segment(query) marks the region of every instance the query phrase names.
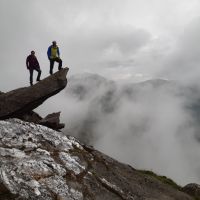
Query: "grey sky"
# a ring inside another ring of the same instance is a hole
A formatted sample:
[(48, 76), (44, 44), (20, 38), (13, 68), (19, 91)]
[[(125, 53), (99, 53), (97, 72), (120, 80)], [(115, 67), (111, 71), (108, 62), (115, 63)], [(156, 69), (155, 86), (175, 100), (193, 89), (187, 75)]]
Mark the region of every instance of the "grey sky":
[[(70, 74), (86, 72), (98, 73), (113, 79), (123, 79), (130, 78), (134, 80), (143, 79), (147, 79), (152, 77), (179, 78), (179, 74), (175, 75), (173, 73), (178, 73), (184, 69), (190, 68), (190, 73), (196, 65), (191, 65), (194, 61), (191, 55), (199, 53), (198, 40), (200, 35), (198, 25), (200, 21), (199, 16), (200, 2), (197, 0), (161, 0), (125, 0), (94, 0), (57, 0), (59, 1), (45, 0), (41, 1), (37, 0), (32, 1), (28, 0), (1, 0), (0, 5), (0, 14), (1, 36), (0, 40), (2, 48), (2, 52), (0, 56), (2, 73), (0, 74), (1, 82), (1, 90), (8, 90), (13, 89), (17, 86), (23, 86), (27, 84), (27, 79), (28, 73), (25, 67), (25, 59), (31, 49), (35, 50), (43, 71), (43, 77), (47, 76), (49, 64), (46, 55), (47, 47), (51, 44), (52, 40), (57, 40), (61, 50), (61, 54), (65, 65), (70, 67)], [(199, 60), (195, 59), (197, 65)]]

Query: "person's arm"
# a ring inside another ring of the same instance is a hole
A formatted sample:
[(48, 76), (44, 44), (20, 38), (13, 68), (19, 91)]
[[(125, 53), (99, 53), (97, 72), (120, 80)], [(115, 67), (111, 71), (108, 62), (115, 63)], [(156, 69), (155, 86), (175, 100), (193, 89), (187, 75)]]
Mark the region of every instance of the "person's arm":
[(50, 46), (47, 51), (47, 54), (49, 60), (51, 56), (51, 46)]
[(35, 56), (37, 66), (40, 68), (40, 65), (36, 57)]

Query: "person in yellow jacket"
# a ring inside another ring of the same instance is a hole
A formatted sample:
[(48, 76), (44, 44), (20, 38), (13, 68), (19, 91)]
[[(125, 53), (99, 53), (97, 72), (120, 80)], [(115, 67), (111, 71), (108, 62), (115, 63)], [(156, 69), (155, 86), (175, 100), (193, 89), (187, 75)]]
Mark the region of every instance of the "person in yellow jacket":
[(56, 41), (53, 41), (51, 47), (50, 45), (47, 51), (47, 55), (50, 62), (50, 73), (52, 76), (53, 72), (54, 62), (58, 62), (58, 70), (62, 69), (62, 61), (60, 57), (60, 51), (58, 46), (57, 45)]

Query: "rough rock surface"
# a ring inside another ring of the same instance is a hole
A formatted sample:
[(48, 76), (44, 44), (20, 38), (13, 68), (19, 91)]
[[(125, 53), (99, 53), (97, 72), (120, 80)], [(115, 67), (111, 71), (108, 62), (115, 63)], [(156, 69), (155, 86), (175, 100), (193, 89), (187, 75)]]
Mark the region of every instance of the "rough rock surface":
[(30, 111), (24, 114), (19, 117), (18, 118), (24, 121), (31, 122), (38, 124), (39, 124), (39, 123), (43, 118), (37, 113), (33, 111)]
[(58, 113), (53, 113), (49, 114), (44, 118), (39, 121), (39, 124), (46, 126), (55, 130), (57, 130), (61, 129), (65, 127), (65, 124), (64, 123), (60, 123), (60, 113), (62, 112), (56, 112)]
[(41, 125), (37, 125), (16, 119), (11, 119), (4, 121), (0, 121), (0, 199), (7, 200), (24, 200), (28, 199), (33, 200), (120, 200), (175, 200), (193, 200), (190, 196), (167, 185), (152, 177), (140, 173), (136, 170), (129, 166), (118, 162), (88, 146), (82, 145), (72, 137), (63, 135), (63, 133), (54, 131)]
[(65, 125), (64, 123), (60, 123), (60, 113), (62, 112), (58, 112), (49, 114), (44, 118), (43, 119), (40, 115), (33, 111), (31, 111), (25, 114), (20, 117), (17, 117), (20, 119), (27, 122), (32, 122), (38, 124), (40, 124), (58, 131), (66, 126)]
[(183, 191), (189, 194), (190, 195), (194, 196), (196, 199), (200, 199), (200, 185), (199, 185), (195, 183), (191, 183), (189, 184), (188, 184), (182, 188), (182, 192)]
[(40, 105), (48, 98), (56, 94), (66, 87), (67, 83), (66, 74), (67, 76), (68, 68), (65, 68), (61, 70), (50, 76), (46, 78), (34, 85), (29, 87), (21, 88), (5, 93), (1, 94), (0, 97), (0, 119), (5, 119), (14, 117), (18, 117), (31, 111)]

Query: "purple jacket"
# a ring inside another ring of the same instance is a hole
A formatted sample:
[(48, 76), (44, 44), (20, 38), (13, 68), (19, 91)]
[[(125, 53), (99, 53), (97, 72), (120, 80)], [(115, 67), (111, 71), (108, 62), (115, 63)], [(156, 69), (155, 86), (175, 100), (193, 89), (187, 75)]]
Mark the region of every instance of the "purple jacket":
[(26, 63), (27, 69), (40, 69), (40, 66), (38, 61), (36, 57), (37, 56), (32, 55), (29, 55), (26, 60)]

